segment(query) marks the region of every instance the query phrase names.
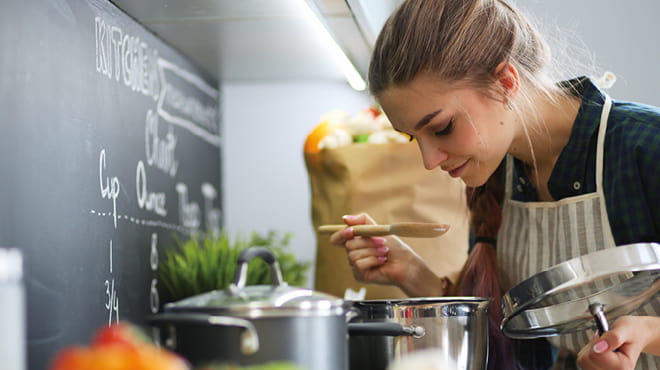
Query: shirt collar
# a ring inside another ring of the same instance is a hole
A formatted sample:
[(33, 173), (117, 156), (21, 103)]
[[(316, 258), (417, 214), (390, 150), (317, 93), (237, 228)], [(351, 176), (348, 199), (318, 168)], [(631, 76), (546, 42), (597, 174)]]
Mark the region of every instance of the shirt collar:
[[(554, 199), (561, 199), (595, 191), (595, 166), (594, 162), (597, 132), (600, 122), (600, 117), (605, 98), (605, 94), (590, 78), (584, 76), (558, 83), (559, 87), (580, 98), (581, 102), (568, 142), (560, 154), (548, 182), (548, 188)], [(529, 201), (536, 201), (536, 191), (530, 181), (524, 176), (523, 163), (516, 160), (516, 168), (517, 178), (514, 178), (514, 198)]]
[(581, 103), (568, 141), (561, 153), (554, 168), (548, 183), (549, 190), (555, 199), (559, 199), (595, 191), (594, 175), (595, 167), (594, 162), (598, 129), (600, 125), (600, 118), (606, 94), (588, 77), (580, 77), (559, 84), (562, 88), (567, 89), (581, 98)]

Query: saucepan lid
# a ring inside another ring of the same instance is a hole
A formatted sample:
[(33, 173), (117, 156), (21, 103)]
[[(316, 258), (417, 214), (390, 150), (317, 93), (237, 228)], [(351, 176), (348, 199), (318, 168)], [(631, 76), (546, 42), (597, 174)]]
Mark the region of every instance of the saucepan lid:
[[(315, 316), (343, 316), (351, 305), (335, 296), (302, 288), (289, 286), (283, 279), (279, 264), (275, 255), (271, 250), (265, 247), (251, 247), (244, 250), (238, 257), (235, 280), (226, 290), (214, 290), (164, 305), (164, 311), (170, 313), (182, 312), (189, 313), (200, 313), (248, 318), (274, 317)], [(249, 262), (256, 257), (263, 259), (269, 265), (272, 285), (247, 285), (248, 267)]]
[(607, 330), (607, 317), (611, 320), (629, 313), (657, 295), (660, 290), (660, 243), (636, 243), (598, 251), (568, 260), (538, 273), (520, 283), (507, 292), (502, 298), (504, 319), (501, 326), (505, 336), (518, 339), (545, 337), (582, 331), (596, 327), (602, 332)]

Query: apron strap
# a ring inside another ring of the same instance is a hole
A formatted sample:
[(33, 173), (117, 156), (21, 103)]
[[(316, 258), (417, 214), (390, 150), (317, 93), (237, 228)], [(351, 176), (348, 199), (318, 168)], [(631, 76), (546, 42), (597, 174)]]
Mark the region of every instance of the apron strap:
[(506, 162), (505, 171), (505, 190), (504, 201), (511, 199), (512, 188), (513, 180), (512, 182), (513, 172), (513, 168), (514, 164), (513, 160), (513, 156), (508, 153), (505, 157)]
[(605, 96), (605, 100), (601, 114), (598, 136), (597, 141), (596, 174), (596, 189), (601, 195), (603, 190), (602, 187), (603, 174), (604, 152), (604, 144), (605, 136), (609, 114), (611, 109), (612, 101), (610, 96), (606, 94)]
[(605, 135), (608, 123), (608, 119), (612, 104), (612, 100), (609, 95), (605, 94), (605, 100), (601, 114), (597, 143), (596, 174), (596, 190), (599, 196), (601, 212), (601, 220), (602, 228), (605, 234), (605, 238), (609, 244), (609, 245), (616, 246), (609, 220), (603, 188), (603, 176), (604, 154), (604, 147)]

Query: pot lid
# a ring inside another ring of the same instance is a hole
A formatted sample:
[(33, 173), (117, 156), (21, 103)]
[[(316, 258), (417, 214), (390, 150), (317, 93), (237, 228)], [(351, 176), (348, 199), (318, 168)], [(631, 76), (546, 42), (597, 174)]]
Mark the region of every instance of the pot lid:
[[(348, 304), (338, 297), (308, 289), (292, 287), (282, 280), (281, 271), (273, 253), (266, 247), (253, 247), (245, 250), (238, 258), (238, 267), (235, 281), (225, 290), (215, 290), (164, 305), (165, 312), (200, 312), (214, 314), (229, 314), (233, 316), (248, 317), (252, 318), (268, 316), (304, 316), (309, 315), (320, 316), (343, 315)], [(261, 257), (270, 266), (272, 285), (256, 285), (246, 286), (248, 262), (255, 257)]]
[(251, 317), (272, 316), (330, 315), (336, 315), (343, 314), (345, 305), (344, 301), (334, 296), (306, 289), (290, 287), (284, 283), (277, 286), (255, 285), (249, 286), (237, 292), (232, 292), (232, 289), (211, 291), (176, 302), (165, 305), (165, 311), (203, 312), (217, 314), (231, 314), (237, 316)]
[(525, 280), (508, 291), (502, 298), (504, 318), (502, 325), (503, 333), (509, 337), (519, 339), (545, 337), (581, 331), (596, 327), (602, 332), (607, 330), (607, 317), (611, 320), (629, 313), (657, 295), (660, 290), (660, 243), (636, 243), (603, 250), (571, 259), (540, 272)]

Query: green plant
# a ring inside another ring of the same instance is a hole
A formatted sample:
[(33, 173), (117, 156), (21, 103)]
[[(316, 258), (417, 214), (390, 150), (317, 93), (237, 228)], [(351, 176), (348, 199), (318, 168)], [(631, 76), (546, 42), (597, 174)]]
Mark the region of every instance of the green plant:
[[(225, 289), (234, 281), (237, 267), (236, 261), (243, 250), (251, 246), (262, 246), (270, 248), (276, 256), (281, 269), (284, 281), (293, 286), (303, 286), (306, 282), (306, 273), (311, 266), (311, 262), (300, 262), (287, 248), (291, 238), (291, 233), (281, 234), (275, 231), (270, 231), (265, 234), (254, 232), (247, 238), (239, 235), (233, 241), (225, 230), (218, 235), (210, 235), (192, 236), (186, 240), (176, 239), (176, 245), (167, 250), (165, 257), (160, 263), (159, 272), (159, 278), (166, 291), (164, 295), (166, 301), (174, 301), (212, 290)], [(249, 262), (248, 266), (247, 285), (271, 284), (269, 266), (258, 257)]]

